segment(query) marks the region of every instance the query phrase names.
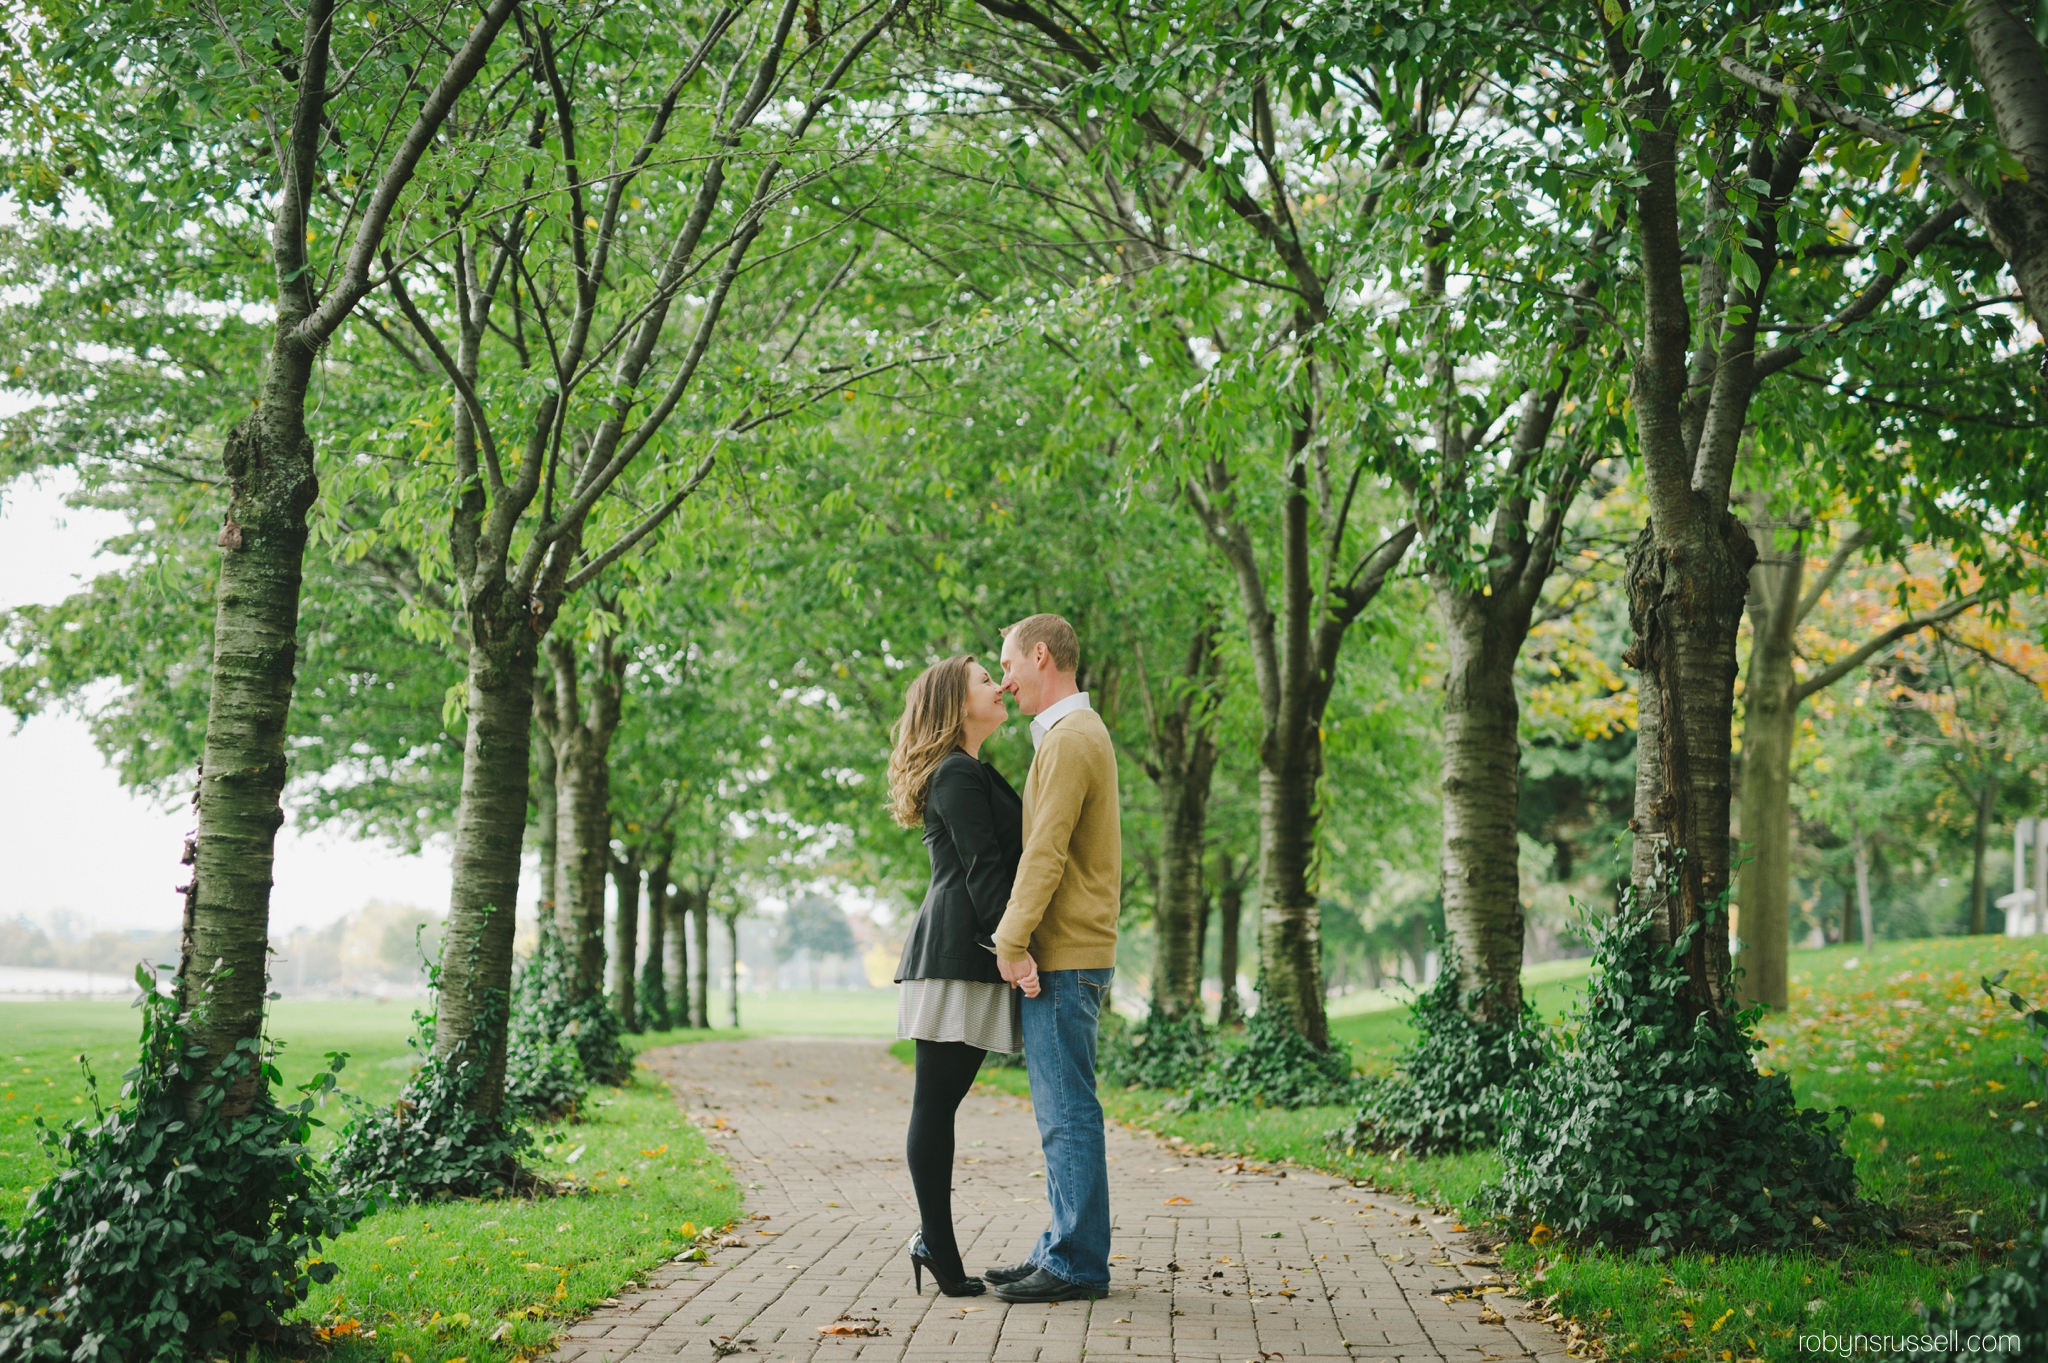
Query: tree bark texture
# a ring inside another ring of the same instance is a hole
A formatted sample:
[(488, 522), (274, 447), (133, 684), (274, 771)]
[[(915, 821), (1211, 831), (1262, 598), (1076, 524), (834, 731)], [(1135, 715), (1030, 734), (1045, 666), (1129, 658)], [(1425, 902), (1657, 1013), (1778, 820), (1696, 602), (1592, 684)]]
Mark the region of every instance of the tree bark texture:
[(462, 787), (457, 809), (450, 911), (444, 933), (441, 993), (436, 1013), (435, 1053), (447, 1058), (479, 1036), (489, 1037), (485, 1076), (473, 1101), (480, 1111), (496, 1113), (502, 1107), (506, 1033), (521, 850), (527, 810), (535, 671), (539, 645), (524, 603), (501, 591), (473, 598), (467, 611), (472, 637), (468, 661), (467, 714)]
[(636, 981), (639, 950), (639, 922), (641, 903), (641, 870), (637, 851), (623, 858), (611, 858), (611, 870), (616, 900), (615, 939), (611, 956), (611, 994), (613, 1005), (628, 1032), (640, 1032), (641, 1028), (637, 1004)]
[(1215, 629), (1206, 625), (1194, 632), (1173, 695), (1156, 697), (1148, 677), (1143, 687), (1151, 750), (1144, 765), (1159, 794), (1161, 819), (1161, 841), (1155, 901), (1156, 958), (1153, 1008), (1169, 1018), (1200, 1014), (1205, 894), (1203, 883), (1204, 838), (1212, 778), (1218, 752), (1214, 725), (1217, 699), (1214, 688), (1220, 668)]
[[(1322, 726), (1345, 633), (1378, 593), (1415, 538), (1416, 526), (1408, 522), (1360, 558), (1347, 573), (1339, 564), (1352, 500), (1332, 494), (1325, 442), (1314, 440), (1313, 413), (1304, 406), (1291, 424), (1277, 546), (1279, 565), (1279, 611), (1271, 607), (1265, 575), (1247, 528), (1236, 516), (1230, 471), (1219, 459), (1208, 462), (1202, 477), (1187, 482), (1190, 502), (1234, 573), (1252, 653), (1262, 715), (1258, 784), (1260, 846), (1257, 896), (1261, 999), (1287, 1009), (1300, 1033), (1319, 1050), (1329, 1045), (1321, 968), (1318, 897), (1315, 876), (1318, 787), (1323, 770)], [(1320, 576), (1313, 567), (1318, 541), (1323, 554)], [(1317, 468), (1312, 506), (1310, 466)]]
[(1856, 890), (1856, 901), (1863, 945), (1867, 947), (1875, 943), (1874, 926), (1874, 910), (1870, 886), (1870, 854), (1868, 840), (1860, 831), (1852, 836), (1852, 851)]
[[(1715, 249), (1703, 263), (1687, 260), (1693, 228), (1682, 224), (1679, 167), (1690, 153), (1680, 143), (1700, 126), (1674, 110), (1674, 79), (1631, 47), (1638, 30), (1606, 27), (1607, 56), (1634, 130), (1632, 222), (1643, 298), (1643, 328), (1632, 366), (1631, 395), (1650, 517), (1630, 552), (1627, 571), (1633, 641), (1626, 660), (1638, 673), (1639, 726), (1632, 882), (1638, 904), (1655, 911), (1657, 929), (1668, 941), (1697, 924), (1689, 949), (1687, 1002), (1698, 1011), (1723, 1010), (1728, 946), (1721, 909), (1730, 874), (1729, 806), (1736, 639), (1757, 546), (1729, 510), (1735, 468), (1759, 387), (1837, 336), (1855, 336), (1851, 323), (1879, 315), (1919, 255), (1964, 214), (1960, 202), (1939, 208), (1901, 239), (1888, 267), (1877, 270), (1833, 316), (1769, 347), (1760, 343), (1772, 314), (1771, 284), (1781, 260), (1781, 220), (1814, 149), (1817, 131), (1805, 116), (1731, 86), (1721, 87), (1726, 104), (1705, 114), (1727, 133), (1716, 177), (1697, 187), (1693, 207), (1713, 218), (1739, 218), (1740, 244)], [(1756, 190), (1753, 205), (1741, 208), (1731, 189), (1735, 177)], [(1689, 304), (1687, 274), (1693, 264), (1698, 315)], [(1704, 80), (1684, 92), (1690, 100), (1713, 88)], [(1741, 269), (1723, 251), (1746, 255)]]
[(1686, 953), (1690, 1004), (1699, 1011), (1723, 1009), (1730, 960), (1725, 911), (1729, 877), (1732, 720), (1737, 641), (1753, 547), (1744, 526), (1724, 512), (1717, 532), (1675, 535), (1662, 544), (1655, 523), (1640, 534), (1628, 554), (1628, 578), (1633, 642), (1627, 660), (1638, 672), (1638, 767), (1632, 828), (1636, 835), (1631, 877), (1639, 903), (1656, 911), (1659, 939), (1672, 943), (1697, 924)]
[(1986, 871), (1986, 858), (1990, 828), (1995, 814), (1999, 782), (1997, 772), (1991, 771), (1986, 773), (1978, 795), (1973, 835), (1971, 887), (1969, 905), (1969, 932), (1973, 935), (1982, 935), (1987, 931), (1989, 887)]
[(671, 881), (664, 903), (666, 916), (669, 920), (665, 938), (666, 950), (663, 959), (664, 986), (667, 992), (670, 1025), (679, 1028), (692, 1026), (694, 989), (691, 974), (692, 954), (689, 941), (692, 899), (687, 890)]
[(2004, 0), (1968, 0), (1964, 8), (1964, 26), (2001, 145), (2027, 169), (2025, 179), (2003, 179), (1987, 197), (1981, 217), (1994, 245), (2008, 261), (2035, 324), (2048, 331), (2048, 197), (2040, 188), (2048, 183), (2048, 72), (2042, 46), (2021, 14)]
[(594, 674), (586, 687), (579, 675), (578, 649), (559, 637), (548, 639), (547, 652), (555, 684), (558, 824), (560, 879), (558, 919), (565, 947), (574, 966), (573, 996), (580, 999), (602, 994), (606, 983), (605, 886), (612, 862), (609, 749), (621, 716), (626, 658), (607, 634), (596, 641)]
[(1237, 980), (1240, 972), (1240, 929), (1246, 877), (1243, 863), (1227, 851), (1218, 857), (1217, 895), (1219, 939), (1218, 961), (1220, 997), (1217, 1023), (1219, 1027), (1232, 1025), (1240, 1020)]
[(666, 854), (660, 854), (646, 876), (647, 930), (644, 965), (640, 973), (641, 986), (638, 1001), (646, 1030), (666, 1030), (673, 1026), (671, 997), (666, 972), (669, 962), (670, 862)]
[(1751, 496), (1753, 533), (1764, 541), (1750, 575), (1751, 656), (1745, 683), (1740, 834), (1750, 853), (1739, 874), (1738, 893), (1743, 998), (1781, 1010), (1787, 1007), (1790, 936), (1790, 858), (1793, 830), (1790, 803), (1790, 768), (1801, 704), (1898, 640), (1957, 615), (1980, 600), (1978, 593), (1957, 598), (1882, 630), (1802, 681), (1795, 672), (1795, 632), (1868, 539), (1861, 527), (1850, 527), (1811, 583), (1806, 578), (1803, 522), (1779, 519), (1770, 512), (1767, 498), (1760, 493)]
[(1521, 630), (1503, 629), (1483, 597), (1474, 603), (1472, 594), (1438, 591), (1449, 651), (1443, 708), (1441, 882), (1446, 929), (1458, 948), (1462, 994), (1477, 1001), (1476, 1013), (1490, 1022), (1511, 1022), (1520, 1015), (1524, 919), (1520, 897), (1518, 817), (1519, 783), (1519, 711), (1512, 670), (1528, 625), (1525, 611)]
[[(201, 1078), (244, 1043), (260, 1037), (267, 982), (267, 932), (275, 837), (284, 820), (280, 797), (287, 777), (286, 734), (295, 678), (296, 632), (308, 513), (317, 493), (313, 443), (302, 422), (313, 354), (291, 339), (298, 317), (280, 317), (261, 406), (228, 434), (223, 455), (231, 497), (221, 533), (207, 727), (197, 796), (198, 826), (188, 850), (194, 872), (187, 886), (179, 979), (180, 1002), (191, 1014), (189, 1039), (205, 1051)], [(229, 1114), (248, 1111), (263, 1083), (253, 1064), (226, 1099)]]
[(543, 672), (536, 670), (534, 694), (534, 781), (535, 833), (539, 858), (538, 917), (544, 922), (554, 923), (558, 911), (557, 890), (559, 873), (558, 804), (556, 793), (558, 763), (554, 747), (555, 717), (552, 679)]
[(690, 1026), (697, 1029), (709, 1029), (709, 972), (710, 966), (709, 943), (709, 892), (699, 892), (693, 898), (689, 908), (691, 923), (692, 984), (689, 992)]
[[(511, 0), (494, 0), (456, 51), (390, 153), (356, 227), (344, 266), (323, 299), (315, 289), (320, 273), (308, 259), (308, 216), (325, 136), (334, 3), (314, 0), (307, 7), (295, 66), (296, 92), (278, 165), (280, 192), (270, 248), (277, 318), (257, 409), (230, 430), (222, 452), (230, 499), (221, 529), (207, 726), (196, 794), (197, 826), (184, 859), (194, 868), (186, 887), (178, 982), (179, 1001), (190, 1014), (188, 1039), (205, 1053), (200, 1072), (183, 1080), (188, 1103), (196, 1100), (196, 1084), (239, 1047), (259, 1040), (267, 990), (268, 914), (276, 834), (282, 823), (281, 793), (287, 776), (286, 735), (295, 679), (296, 631), (308, 512), (317, 498), (316, 450), (304, 420), (311, 375), (318, 352), (368, 292), (369, 265), (381, 243), (395, 204), (461, 93), (473, 80), (512, 7)], [(265, 1083), (253, 1066), (226, 1097), (224, 1111), (232, 1117), (250, 1110)]]
[(1794, 639), (1804, 578), (1804, 543), (1798, 527), (1774, 521), (1760, 504), (1750, 523), (1763, 542), (1751, 572), (1749, 606), (1753, 636), (1744, 699), (1740, 832), (1749, 857), (1740, 871), (1738, 892), (1743, 998), (1781, 1011), (1788, 1006), (1788, 976), (1791, 825), (1790, 766), (1798, 706), (1794, 668)]
[(739, 993), (739, 967), (740, 963), (738, 925), (739, 916), (735, 913), (720, 915), (726, 927), (729, 951), (728, 996), (728, 1025), (734, 1029), (740, 1028)]
[[(1519, 706), (1514, 685), (1515, 666), (1555, 560), (1566, 517), (1590, 466), (1584, 455), (1552, 456), (1548, 451), (1570, 372), (1565, 364), (1584, 343), (1581, 327), (1563, 341), (1558, 377), (1548, 388), (1529, 392), (1516, 419), (1502, 501), (1493, 514), (1483, 567), (1468, 563), (1470, 533), (1459, 519), (1470, 499), (1469, 474), (1484, 426), (1464, 426), (1447, 400), (1435, 434), (1444, 474), (1416, 496), (1416, 520), (1434, 544), (1451, 549), (1440, 562), (1433, 554), (1424, 558), (1448, 646), (1442, 713), (1440, 883), (1447, 932), (1458, 948), (1461, 997), (1465, 1006), (1487, 1022), (1506, 1023), (1519, 1019), (1525, 926), (1519, 880)], [(1443, 292), (1440, 266), (1431, 271), (1432, 292)], [(1546, 488), (1540, 516), (1531, 490)], [(1450, 365), (1443, 364), (1442, 383), (1451, 386)]]

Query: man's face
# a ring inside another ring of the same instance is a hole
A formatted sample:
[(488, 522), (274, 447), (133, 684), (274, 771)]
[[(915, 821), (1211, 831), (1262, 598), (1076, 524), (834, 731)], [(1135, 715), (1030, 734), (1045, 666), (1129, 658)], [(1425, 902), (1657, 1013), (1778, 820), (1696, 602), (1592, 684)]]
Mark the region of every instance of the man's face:
[(1042, 700), (1045, 673), (1050, 662), (1049, 652), (1042, 643), (1034, 646), (1029, 653), (1025, 652), (1014, 637), (1005, 637), (999, 659), (1003, 669), (1003, 691), (1016, 697), (1021, 711), (1026, 715), (1037, 715), (1044, 707)]

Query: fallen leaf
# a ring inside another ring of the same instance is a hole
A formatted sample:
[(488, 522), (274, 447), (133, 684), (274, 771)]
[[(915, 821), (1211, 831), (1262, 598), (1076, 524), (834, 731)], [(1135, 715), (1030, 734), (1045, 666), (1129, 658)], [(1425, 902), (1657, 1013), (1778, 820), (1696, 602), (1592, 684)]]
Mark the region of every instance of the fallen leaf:
[(653, 1158), (665, 1153), (668, 1148), (665, 1143), (656, 1147), (649, 1149), (644, 1148), (640, 1150), (640, 1154), (644, 1157)]
[(1549, 1242), (1553, 1237), (1553, 1230), (1546, 1224), (1539, 1222), (1532, 1229), (1528, 1237), (1528, 1243), (1534, 1246), (1540, 1246)]
[(817, 1327), (819, 1333), (828, 1336), (846, 1336), (877, 1337), (889, 1334), (888, 1329), (876, 1317), (856, 1317), (844, 1315), (829, 1325)]
[(1191, 1199), (1183, 1196), (1177, 1196), (1164, 1200), (1163, 1205), (1171, 1206), (1174, 1205), (1191, 1205)]

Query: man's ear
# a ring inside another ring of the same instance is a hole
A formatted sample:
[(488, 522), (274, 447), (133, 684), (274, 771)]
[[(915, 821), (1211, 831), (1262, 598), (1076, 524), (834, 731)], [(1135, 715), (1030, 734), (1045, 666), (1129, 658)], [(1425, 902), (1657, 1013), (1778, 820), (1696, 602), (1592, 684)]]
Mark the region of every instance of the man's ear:
[(1042, 639), (1034, 645), (1033, 660), (1035, 666), (1041, 670), (1051, 670), (1052, 662), (1049, 647)]

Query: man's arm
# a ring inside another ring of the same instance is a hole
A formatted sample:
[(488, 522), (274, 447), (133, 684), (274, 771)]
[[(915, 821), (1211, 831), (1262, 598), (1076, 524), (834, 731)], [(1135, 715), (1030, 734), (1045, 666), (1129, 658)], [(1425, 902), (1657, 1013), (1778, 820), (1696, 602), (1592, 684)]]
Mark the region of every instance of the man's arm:
[(1056, 728), (1038, 753), (1032, 786), (1033, 796), (1032, 825), (1024, 847), (1008, 906), (993, 936), (999, 961), (1020, 962), (1028, 955), (1029, 942), (1063, 876), (1068, 858), (1071, 839), (1088, 788), (1082, 754), (1073, 746), (1078, 740)]

